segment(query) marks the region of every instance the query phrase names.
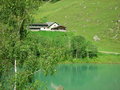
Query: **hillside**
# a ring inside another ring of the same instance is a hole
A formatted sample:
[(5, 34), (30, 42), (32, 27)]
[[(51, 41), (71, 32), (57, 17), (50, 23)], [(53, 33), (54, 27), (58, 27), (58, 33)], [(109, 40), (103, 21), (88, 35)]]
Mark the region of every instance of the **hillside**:
[[(54, 21), (66, 26), (67, 27), (67, 31), (73, 32), (73, 34), (77, 35), (81, 35), (85, 37), (87, 39), (91, 41), (97, 46), (100, 51), (105, 51), (120, 52), (120, 22), (116, 22), (119, 20), (120, 20), (120, 0), (62, 0), (56, 3), (47, 3), (45, 4), (37, 10), (36, 11), (34, 15), (34, 22), (38, 23), (42, 21)], [(93, 38), (94, 36), (98, 36), (100, 39), (100, 41), (94, 41)]]

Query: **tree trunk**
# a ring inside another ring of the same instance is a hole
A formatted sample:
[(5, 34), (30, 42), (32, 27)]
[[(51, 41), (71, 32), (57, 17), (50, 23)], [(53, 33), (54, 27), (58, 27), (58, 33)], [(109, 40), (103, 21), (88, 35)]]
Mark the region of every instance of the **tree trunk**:
[(16, 76), (17, 71), (16, 60), (15, 58), (14, 62), (14, 66), (15, 78), (14, 89), (15, 90), (16, 90), (16, 80), (17, 74)]

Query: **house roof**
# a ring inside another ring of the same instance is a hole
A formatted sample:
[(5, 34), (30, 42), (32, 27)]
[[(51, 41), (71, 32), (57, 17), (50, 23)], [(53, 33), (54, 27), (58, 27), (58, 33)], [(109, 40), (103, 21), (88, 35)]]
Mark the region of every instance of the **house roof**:
[(53, 28), (60, 28), (58, 27), (67, 28), (65, 26), (60, 25), (56, 27)]
[(47, 25), (50, 26), (56, 22), (46, 22)]
[(57, 22), (47, 22), (45, 23), (40, 23), (36, 24), (38, 23), (34, 24), (30, 24), (29, 26), (48, 26), (49, 27), (55, 23)]
[(65, 31), (66, 29), (66, 27), (64, 26), (60, 25), (51, 29), (55, 29), (64, 28)]
[(48, 24), (44, 23), (42, 24), (31, 24), (28, 26), (48, 26)]

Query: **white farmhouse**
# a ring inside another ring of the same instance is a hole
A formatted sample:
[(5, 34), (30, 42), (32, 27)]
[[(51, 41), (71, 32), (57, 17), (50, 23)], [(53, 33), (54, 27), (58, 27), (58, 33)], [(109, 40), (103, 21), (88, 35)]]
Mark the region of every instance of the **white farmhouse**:
[(45, 23), (35, 24), (31, 24), (29, 25), (29, 29), (32, 31), (66, 31), (66, 27), (58, 24), (59, 23), (53, 22), (47, 22)]

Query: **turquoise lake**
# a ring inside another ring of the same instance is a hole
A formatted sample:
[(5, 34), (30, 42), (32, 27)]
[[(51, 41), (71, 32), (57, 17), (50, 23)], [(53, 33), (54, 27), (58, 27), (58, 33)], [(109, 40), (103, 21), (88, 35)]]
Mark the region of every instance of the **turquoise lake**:
[(57, 88), (62, 87), (65, 89), (63, 90), (120, 90), (120, 64), (65, 64), (57, 66), (57, 71), (52, 75), (45, 76), (39, 72), (35, 75), (35, 79), (40, 80), (42, 80), (46, 82), (47, 84), (48, 90), (57, 90)]

